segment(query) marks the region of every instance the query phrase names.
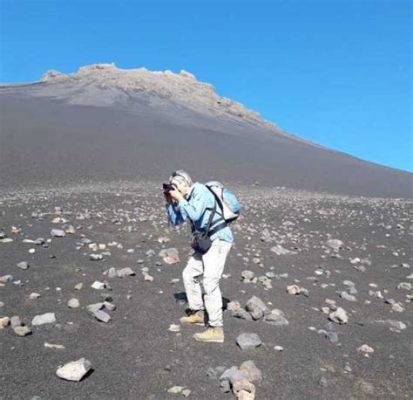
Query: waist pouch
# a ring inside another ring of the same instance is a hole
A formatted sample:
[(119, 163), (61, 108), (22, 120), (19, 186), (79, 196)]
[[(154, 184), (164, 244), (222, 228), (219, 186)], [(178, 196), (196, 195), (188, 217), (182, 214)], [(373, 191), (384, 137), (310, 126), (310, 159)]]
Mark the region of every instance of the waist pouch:
[(209, 236), (205, 236), (202, 234), (195, 233), (192, 240), (191, 246), (194, 250), (202, 254), (205, 254), (210, 248), (212, 244), (212, 241)]
[(227, 224), (225, 220), (212, 229), (211, 229), (212, 220), (216, 210), (217, 204), (215, 200), (214, 206), (211, 210), (212, 210), (206, 229), (202, 232), (196, 231), (194, 224), (191, 220), (191, 226), (193, 237), (191, 244), (191, 247), (196, 251), (204, 255), (210, 248), (212, 244), (211, 236), (221, 229), (227, 226)]

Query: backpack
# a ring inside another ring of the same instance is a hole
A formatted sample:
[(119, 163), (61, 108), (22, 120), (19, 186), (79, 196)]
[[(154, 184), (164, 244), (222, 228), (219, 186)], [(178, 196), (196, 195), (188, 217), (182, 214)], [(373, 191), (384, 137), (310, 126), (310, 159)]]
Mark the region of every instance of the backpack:
[(227, 188), (221, 183), (216, 181), (210, 181), (204, 184), (210, 191), (214, 196), (218, 203), (219, 207), (222, 212), (222, 216), (225, 221), (229, 223), (235, 221), (239, 217), (241, 209), (239, 202), (234, 194)]

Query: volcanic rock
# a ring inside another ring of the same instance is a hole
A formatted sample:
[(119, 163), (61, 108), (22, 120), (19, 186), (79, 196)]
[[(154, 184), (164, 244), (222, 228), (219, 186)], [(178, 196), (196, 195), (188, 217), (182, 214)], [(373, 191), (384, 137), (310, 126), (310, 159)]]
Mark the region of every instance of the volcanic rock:
[(92, 369), (92, 365), (90, 361), (82, 357), (81, 359), (74, 361), (68, 363), (62, 366), (57, 369), (56, 374), (59, 378), (70, 381), (79, 381)]

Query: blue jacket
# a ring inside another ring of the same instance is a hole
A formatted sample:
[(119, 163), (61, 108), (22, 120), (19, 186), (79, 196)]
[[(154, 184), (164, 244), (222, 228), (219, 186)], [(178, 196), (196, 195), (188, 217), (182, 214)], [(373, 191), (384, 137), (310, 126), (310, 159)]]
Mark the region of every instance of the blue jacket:
[[(216, 201), (214, 196), (205, 185), (195, 182), (191, 187), (187, 197), (189, 199), (183, 199), (175, 206), (171, 204), (166, 204), (168, 216), (172, 224), (176, 226), (183, 223), (185, 220), (190, 219), (195, 224), (195, 229), (199, 231), (206, 227), (210, 218), (211, 210), (205, 210), (208, 208), (213, 208)], [(234, 240), (232, 232), (228, 225), (211, 236), (211, 241), (217, 238), (232, 243)], [(212, 220), (211, 229), (218, 225), (218, 221), (222, 222), (220, 206), (217, 204), (216, 212)]]

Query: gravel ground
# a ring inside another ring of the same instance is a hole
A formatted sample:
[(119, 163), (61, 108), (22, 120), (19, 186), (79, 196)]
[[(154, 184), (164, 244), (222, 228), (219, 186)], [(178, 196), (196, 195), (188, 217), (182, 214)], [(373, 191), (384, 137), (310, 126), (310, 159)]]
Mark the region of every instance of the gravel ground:
[[(239, 366), (243, 361), (252, 360), (262, 373), (262, 381), (257, 384), (257, 399), (409, 399), (413, 398), (412, 269), (412, 200), (342, 196), (242, 185), (231, 185), (243, 205), (242, 217), (233, 226), (236, 243), (230, 254), (221, 284), (225, 303), (236, 301), (243, 307), (252, 296), (257, 296), (271, 309), (281, 309), (289, 323), (285, 326), (274, 326), (262, 320), (252, 321), (234, 317), (230, 309), (224, 312), (225, 344), (203, 344), (195, 342), (191, 335), (202, 327), (181, 327), (179, 332), (168, 331), (171, 324), (177, 324), (185, 309), (181, 274), (189, 254), (189, 227), (176, 231), (168, 226), (158, 182), (119, 182), (72, 185), (52, 190), (26, 190), (3, 192), (0, 198), (0, 254), (0, 317), (18, 316), (33, 332), (20, 338), (9, 325), (0, 331), (0, 399), (180, 399), (184, 395), (167, 393), (172, 386), (181, 386), (190, 390), (189, 399), (231, 399), (234, 395), (221, 393), (219, 380), (208, 376), (209, 368)], [(57, 367), (83, 357), (89, 359), (94, 369), (79, 382), (64, 381), (56, 376)], [(109, 323), (99, 322), (87, 309), (87, 305), (106, 300), (116, 306)], [(235, 341), (240, 333), (257, 333), (263, 345), (251, 350), (241, 350)], [(158, 254), (164, 248), (176, 248), (181, 261), (168, 265)], [(33, 316), (55, 312), (56, 323), (32, 326)], [(337, 307), (342, 307), (349, 318), (346, 324), (333, 323), (328, 317)], [(121, 269), (129, 266), (137, 275), (111, 278), (105, 273), (111, 268)], [(96, 280), (109, 285), (103, 291), (90, 288)], [(301, 293), (293, 296), (286, 291), (289, 285), (297, 285)], [(67, 232), (64, 237), (52, 237), (51, 229), (61, 229)], [(81, 307), (69, 308), (67, 304), (72, 297), (78, 299)], [(63, 349), (44, 347), (46, 343), (64, 345)], [(25, 260), (30, 267), (21, 270), (16, 264)], [(91, 253), (103, 255), (100, 261), (90, 260)], [(369, 345), (375, 352), (362, 352), (362, 345)], [(247, 269), (252, 280), (242, 280)], [(44, 238), (44, 245), (29, 241)], [(342, 292), (356, 297), (350, 302)], [(281, 246), (288, 254), (277, 255)], [(79, 282), (84, 284), (80, 290), (74, 289)], [(30, 298), (31, 293), (38, 293), (40, 297)], [(149, 274), (154, 281), (144, 279)]]

